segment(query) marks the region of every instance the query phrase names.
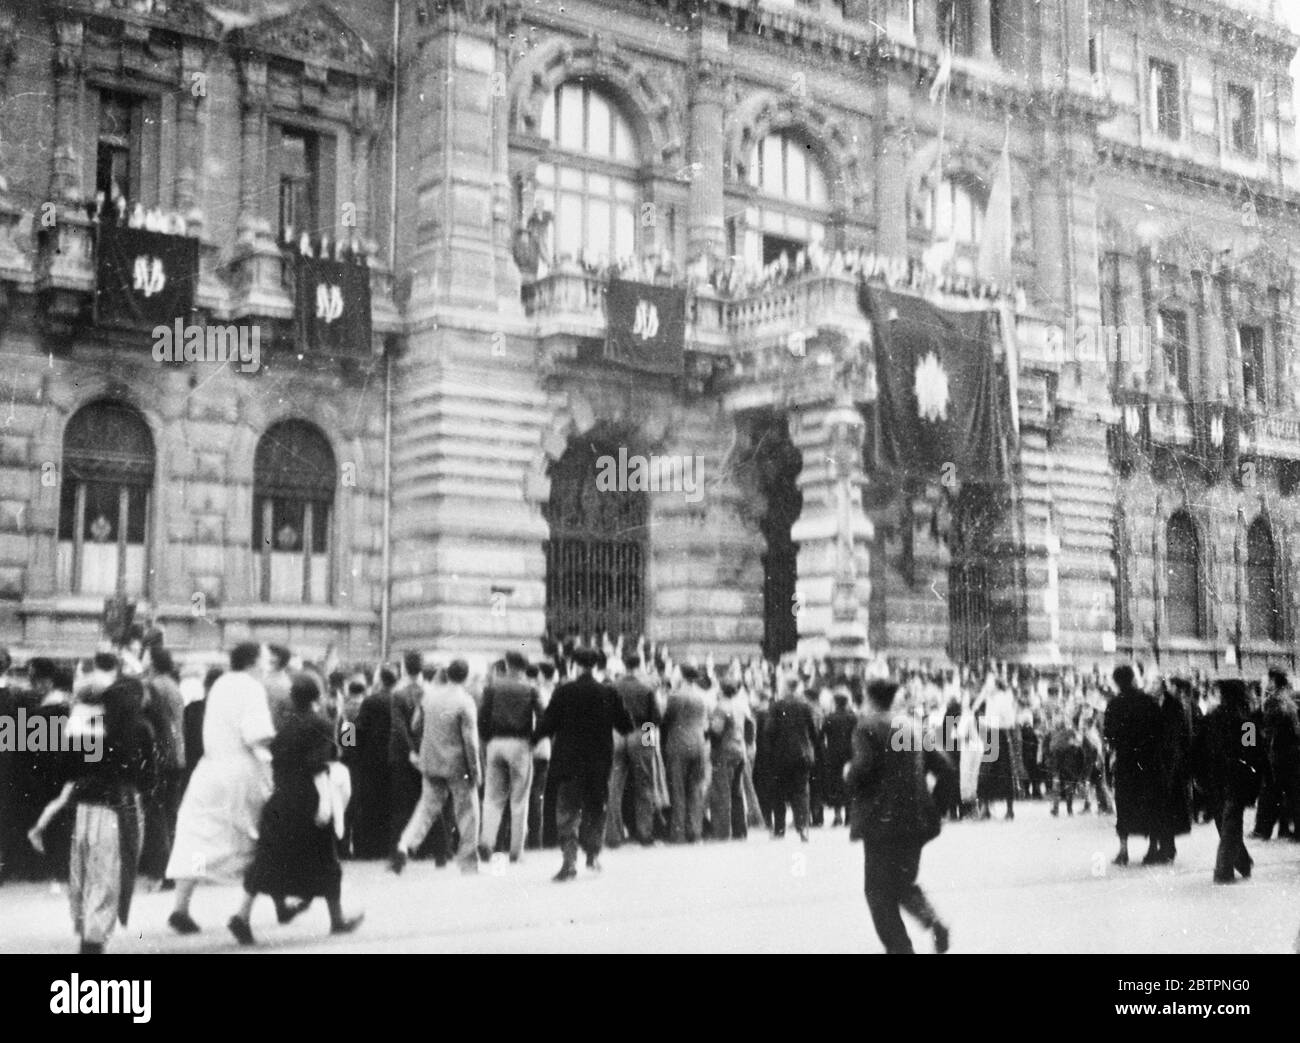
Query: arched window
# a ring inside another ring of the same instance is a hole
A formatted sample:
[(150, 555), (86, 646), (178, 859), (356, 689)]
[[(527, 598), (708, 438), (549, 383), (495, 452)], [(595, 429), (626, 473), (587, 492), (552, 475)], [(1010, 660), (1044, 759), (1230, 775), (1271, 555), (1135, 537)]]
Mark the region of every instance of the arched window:
[(263, 602), (326, 604), (329, 600), (332, 507), (337, 478), (333, 452), (325, 436), (314, 426), (299, 419), (277, 422), (264, 433), (257, 446), (254, 463), (253, 545), (256, 587)]
[(586, 437), (575, 439), (550, 471), (551, 493), (544, 513), (550, 529), (546, 549), (546, 618), (548, 634), (560, 641), (572, 635), (622, 634), (633, 642), (645, 629), (645, 571), (649, 498), (644, 491), (600, 489), (596, 482), (598, 469), (620, 459), (620, 447), (611, 439)]
[(609, 96), (585, 81), (571, 81), (558, 86), (544, 104), (540, 132), (549, 146), (536, 171), (538, 201), (551, 213), (548, 248), (552, 258), (584, 259), (601, 264), (635, 256), (638, 154), (632, 126)]
[(1270, 525), (1265, 517), (1259, 516), (1249, 527), (1247, 535), (1247, 627), (1249, 636), (1254, 639), (1275, 642), (1282, 640), (1282, 624), (1281, 601), (1277, 587), (1276, 551)]
[(137, 410), (110, 400), (87, 404), (72, 417), (64, 432), (57, 569), (59, 590), (75, 593), (136, 596), (147, 592), (150, 498), (155, 466), (155, 446), (149, 428)]
[(752, 266), (768, 264), (785, 254), (791, 262), (809, 244), (824, 240), (828, 201), (827, 179), (824, 169), (807, 141), (789, 129), (768, 134), (751, 149), (746, 176), (756, 195), (755, 204), (745, 210), (743, 243), (731, 242), (732, 253), (743, 252), (746, 262)]
[(1204, 624), (1201, 593), (1201, 553), (1197, 533), (1191, 517), (1185, 511), (1179, 511), (1170, 518), (1166, 531), (1166, 583), (1165, 600), (1166, 626), (1170, 636), (1199, 637), (1204, 636)]
[(964, 177), (944, 177), (925, 199), (925, 224), (934, 241), (952, 241), (960, 246), (970, 246), (978, 243), (982, 235), (983, 223), (983, 210), (971, 182)]

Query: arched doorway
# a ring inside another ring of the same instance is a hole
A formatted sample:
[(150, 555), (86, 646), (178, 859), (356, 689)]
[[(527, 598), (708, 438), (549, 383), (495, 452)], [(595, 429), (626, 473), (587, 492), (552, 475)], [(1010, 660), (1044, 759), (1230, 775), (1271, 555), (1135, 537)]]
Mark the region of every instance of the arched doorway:
[(791, 537), (792, 527), (802, 511), (802, 495), (796, 482), (802, 466), (802, 456), (791, 440), (786, 419), (772, 416), (755, 428), (753, 454), (759, 489), (765, 506), (760, 525), (765, 541), (763, 557), (763, 655), (771, 662), (796, 649), (798, 638), (798, 624), (796, 599), (798, 546)]
[(602, 492), (596, 485), (597, 470), (602, 457), (612, 460), (615, 467), (630, 454), (627, 445), (606, 433), (595, 433), (573, 439), (564, 453), (550, 468), (551, 491), (544, 513), (551, 532), (546, 544), (546, 627), (552, 640), (609, 633), (612, 640), (622, 633), (633, 645), (645, 627), (645, 587), (649, 502), (646, 492), (626, 490), (626, 482), (617, 482), (618, 488)]

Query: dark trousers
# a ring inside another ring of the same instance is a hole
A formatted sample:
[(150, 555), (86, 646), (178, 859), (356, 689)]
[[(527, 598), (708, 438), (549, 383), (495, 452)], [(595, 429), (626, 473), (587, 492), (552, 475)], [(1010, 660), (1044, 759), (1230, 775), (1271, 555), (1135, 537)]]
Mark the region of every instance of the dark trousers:
[(1300, 832), (1300, 773), (1278, 763), (1265, 772), (1256, 808), (1253, 834), (1265, 838), (1270, 837), (1276, 824), (1279, 837)]
[(145, 826), (143, 847), (138, 871), (141, 876), (156, 879), (163, 879), (173, 843), (184, 775), (180, 769), (164, 769), (159, 773), (153, 789), (145, 800)]
[[(549, 758), (534, 758), (532, 781), (529, 798), (528, 825), (526, 845), (531, 850), (554, 844), (554, 826), (549, 831), (544, 828), (545, 820), (547, 816), (545, 799), (548, 789)], [(549, 816), (554, 821), (553, 808)]]
[(770, 797), (772, 804), (773, 832), (780, 836), (785, 830), (787, 803), (791, 808), (796, 829), (803, 830), (808, 828), (810, 813), (809, 780), (809, 767), (805, 764), (774, 765), (770, 783)]
[(1216, 880), (1233, 880), (1234, 869), (1244, 876), (1248, 876), (1254, 863), (1245, 847), (1243, 840), (1243, 820), (1245, 808), (1241, 801), (1232, 797), (1226, 797), (1216, 806), (1214, 820), (1220, 837), (1216, 857), (1214, 875)]
[(579, 777), (556, 780), (556, 821), (560, 845), (566, 865), (576, 863), (579, 846), (591, 859), (599, 855), (603, 844), (608, 793), (608, 778), (605, 772), (591, 772)]
[(914, 950), (900, 911), (905, 910), (921, 922), (925, 928), (932, 929), (940, 921), (917, 881), (921, 851), (919, 844), (864, 843), (864, 887), (867, 903), (875, 929), (888, 954), (912, 954)]

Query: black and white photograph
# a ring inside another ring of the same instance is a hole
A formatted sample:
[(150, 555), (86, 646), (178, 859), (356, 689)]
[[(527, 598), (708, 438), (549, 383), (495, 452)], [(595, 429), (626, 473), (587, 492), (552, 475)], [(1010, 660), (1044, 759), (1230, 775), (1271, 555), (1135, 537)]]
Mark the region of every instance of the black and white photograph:
[[(0, 0), (0, 967), (42, 956), (41, 1011), (149, 1017), (147, 991), (99, 979), (151, 977), (154, 1000), (196, 955), (224, 987), (261, 976), (216, 955), (342, 955), (351, 980), (374, 954), (917, 954), (1135, 957), (1086, 986), (1107, 1024), (1146, 1014), (1221, 1020), (1289, 1001), (1230, 958), (1300, 953), (1300, 289), (1299, 0)], [(1001, 994), (1013, 983), (987, 959), (945, 970)], [(1059, 992), (1073, 974), (1038, 961), (1023, 979)]]

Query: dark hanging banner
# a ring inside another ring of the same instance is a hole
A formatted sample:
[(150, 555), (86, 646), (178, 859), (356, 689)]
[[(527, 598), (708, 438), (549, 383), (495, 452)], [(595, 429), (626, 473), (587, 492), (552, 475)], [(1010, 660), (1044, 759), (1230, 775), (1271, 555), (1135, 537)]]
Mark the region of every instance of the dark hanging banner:
[(607, 288), (607, 328), (606, 359), (642, 372), (676, 376), (680, 376), (684, 370), (685, 289), (611, 279)]
[(872, 320), (876, 355), (877, 398), (876, 465), (883, 468), (942, 478), (947, 464), (956, 468), (953, 477), (962, 482), (1000, 480), (1006, 476), (1002, 420), (993, 347), (997, 333), (996, 319), (992, 311), (949, 312), (919, 297), (863, 285), (860, 304)]
[(298, 255), (295, 259), (296, 272), (295, 291), (295, 321), (299, 348), (306, 355), (337, 357), (368, 357), (371, 353), (371, 306), (369, 269), (364, 263)]
[(1150, 406), (1148, 396), (1139, 392), (1118, 391), (1115, 395), (1115, 400), (1120, 412), (1119, 422), (1114, 430), (1114, 435), (1117, 454), (1117, 464), (1122, 473), (1127, 474), (1138, 464), (1139, 459), (1149, 453), (1151, 442), (1150, 419)]
[(198, 271), (198, 239), (102, 223), (97, 230), (95, 320), (98, 325), (151, 328), (160, 325), (172, 326), (177, 319), (190, 323)]
[(1197, 455), (1204, 469), (1207, 481), (1216, 481), (1223, 477), (1232, 475), (1237, 466), (1240, 427), (1238, 410), (1220, 402), (1193, 402), (1192, 407), (1193, 423)]

